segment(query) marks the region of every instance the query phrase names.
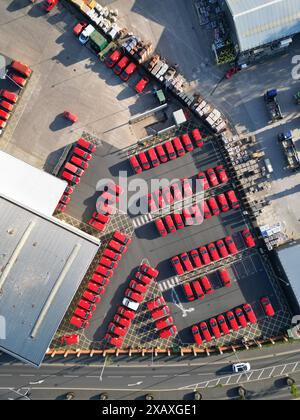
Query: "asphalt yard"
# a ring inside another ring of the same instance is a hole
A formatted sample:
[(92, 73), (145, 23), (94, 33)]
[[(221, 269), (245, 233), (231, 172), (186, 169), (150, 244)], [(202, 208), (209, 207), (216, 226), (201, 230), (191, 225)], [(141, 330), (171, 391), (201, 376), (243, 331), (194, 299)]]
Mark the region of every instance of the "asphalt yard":
[[(134, 215), (118, 211), (103, 234), (95, 233), (88, 225), (88, 221), (92, 214), (99, 194), (95, 186), (100, 179), (110, 178), (119, 183), (118, 175), (121, 170), (129, 175), (128, 182), (140, 179), (144, 179), (149, 187), (153, 180), (165, 178), (170, 180), (195, 177), (200, 170), (206, 170), (224, 163), (221, 156), (212, 139), (208, 138), (202, 150), (197, 149), (179, 159), (138, 175), (133, 175), (128, 160), (128, 151), (116, 149), (104, 142), (95, 140), (97, 150), (79, 186), (75, 191), (64, 215), (60, 216), (69, 222), (79, 223), (102, 239), (103, 245), (97, 257), (65, 318), (58, 335), (77, 332), (69, 325), (69, 320), (83, 291), (90, 280), (102, 252), (115, 230), (120, 230), (133, 236), (133, 242), (124, 258), (118, 267), (90, 323), (90, 327), (82, 333), (81, 346), (85, 348), (104, 348), (106, 344), (103, 339), (108, 327), (123, 299), (125, 291), (143, 261), (159, 269), (160, 275), (149, 289), (135, 319), (124, 340), (124, 346), (133, 348), (174, 347), (181, 345), (193, 345), (191, 326), (210, 319), (247, 303), (251, 304), (258, 318), (258, 324), (213, 341), (209, 345), (222, 345), (251, 340), (263, 336), (276, 336), (289, 324), (289, 314), (283, 297), (267, 261), (258, 249), (251, 250), (247, 249), (240, 232), (247, 227), (249, 222), (243, 212), (243, 208), (212, 217), (199, 225), (191, 226), (164, 237), (160, 237), (153, 222), (158, 214)], [(234, 239), (238, 249), (238, 254), (196, 270), (181, 277), (177, 276), (170, 261), (172, 257), (223, 238), (230, 234)], [(159, 296), (163, 296), (171, 310), (171, 314), (179, 332), (178, 336), (165, 340), (160, 339), (145, 303)], [(204, 275), (208, 276), (214, 288), (214, 293), (206, 296), (204, 300), (187, 301), (183, 292), (182, 284), (200, 278)], [(261, 296), (269, 296), (277, 314), (274, 319), (266, 319), (260, 304)], [(218, 271), (226, 266), (232, 280), (232, 286), (226, 289), (219, 278)], [(210, 190), (206, 194), (206, 198), (228, 190), (235, 185), (230, 183)], [(181, 134), (192, 126), (180, 127), (174, 135)]]

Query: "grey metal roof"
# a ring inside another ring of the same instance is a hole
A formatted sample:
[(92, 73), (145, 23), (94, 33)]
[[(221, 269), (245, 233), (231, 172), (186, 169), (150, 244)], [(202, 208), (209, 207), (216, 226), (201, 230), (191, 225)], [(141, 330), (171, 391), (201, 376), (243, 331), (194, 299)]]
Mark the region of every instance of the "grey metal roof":
[(0, 321), (6, 320), (6, 336), (4, 340), (0, 328), (0, 349), (26, 362), (39, 366), (79, 286), (99, 247), (99, 240), (70, 227), (55, 219), (42, 216), (0, 196)]
[(244, 51), (249, 50), (294, 34), (300, 32), (300, 0), (225, 0), (230, 11), (235, 24), (240, 51)]
[(289, 281), (290, 285), (297, 300), (300, 307), (300, 281), (299, 272), (300, 250), (300, 242), (294, 242), (290, 244), (279, 249), (277, 253), (282, 266), (284, 270)]

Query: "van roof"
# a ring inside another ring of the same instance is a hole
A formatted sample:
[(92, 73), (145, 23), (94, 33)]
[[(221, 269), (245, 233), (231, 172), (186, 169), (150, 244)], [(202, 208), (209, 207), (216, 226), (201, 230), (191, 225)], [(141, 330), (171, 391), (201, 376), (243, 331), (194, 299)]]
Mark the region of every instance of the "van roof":
[(95, 28), (93, 27), (94, 26), (90, 24), (84, 29), (83, 34), (85, 36), (90, 36), (95, 30)]

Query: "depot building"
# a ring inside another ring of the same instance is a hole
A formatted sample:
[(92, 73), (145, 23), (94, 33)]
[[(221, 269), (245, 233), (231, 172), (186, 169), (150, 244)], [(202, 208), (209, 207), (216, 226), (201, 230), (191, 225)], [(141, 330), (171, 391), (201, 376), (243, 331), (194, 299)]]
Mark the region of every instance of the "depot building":
[(240, 62), (249, 62), (254, 61), (266, 55), (270, 55), (285, 49), (292, 43), (294, 35), (300, 32), (300, 0), (219, 0), (223, 9), (227, 16), (232, 32), (231, 36), (240, 58)]

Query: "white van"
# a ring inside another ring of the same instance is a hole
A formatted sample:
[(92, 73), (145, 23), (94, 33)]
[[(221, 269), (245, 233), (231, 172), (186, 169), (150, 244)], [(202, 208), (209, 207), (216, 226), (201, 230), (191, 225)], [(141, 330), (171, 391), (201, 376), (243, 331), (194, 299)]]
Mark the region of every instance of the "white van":
[(273, 167), (271, 163), (270, 159), (265, 159), (264, 162), (268, 173), (271, 174), (274, 172)]
[(138, 309), (140, 305), (140, 304), (131, 300), (127, 298), (124, 298), (123, 303), (122, 301), (123, 306), (125, 306), (127, 308), (136, 312)]
[(88, 42), (89, 38), (91, 35), (95, 30), (95, 29), (92, 25), (88, 25), (79, 36), (79, 40), (82, 45), (84, 45)]

